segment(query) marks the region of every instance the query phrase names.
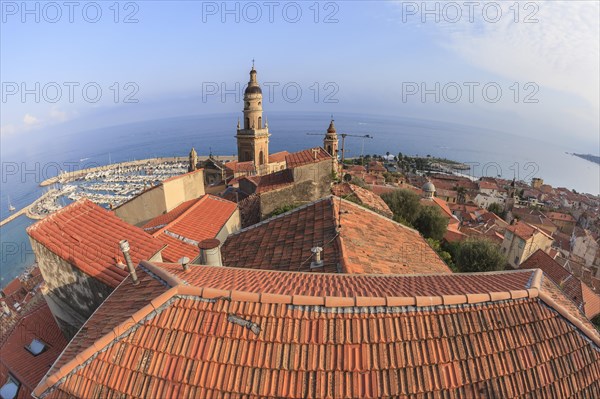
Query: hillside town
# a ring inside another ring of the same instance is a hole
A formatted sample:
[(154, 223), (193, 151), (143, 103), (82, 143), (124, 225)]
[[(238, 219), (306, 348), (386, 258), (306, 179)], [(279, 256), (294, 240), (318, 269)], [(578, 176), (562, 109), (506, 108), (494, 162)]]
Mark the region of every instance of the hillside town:
[(161, 180), (113, 207), (103, 207), (84, 194), (27, 228), (37, 265), (1, 290), (0, 398), (273, 398), (474, 398), (529, 397), (600, 398), (600, 197), (546, 184), (540, 176), (526, 182), (495, 177), (472, 178), (452, 171), (452, 161), (390, 153), (348, 159), (333, 118), (324, 122), (322, 140), (299, 152), (269, 152), (271, 135), (256, 70), (253, 65), (244, 95), (243, 117), (236, 125), (237, 159), (228, 162), (216, 157), (199, 157), (209, 145), (200, 142), (189, 152), (187, 172)]

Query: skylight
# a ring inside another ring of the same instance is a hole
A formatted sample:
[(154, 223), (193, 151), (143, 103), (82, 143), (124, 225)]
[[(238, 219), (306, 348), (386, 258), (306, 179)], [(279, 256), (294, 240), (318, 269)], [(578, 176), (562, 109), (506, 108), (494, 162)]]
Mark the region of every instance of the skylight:
[(33, 339), (31, 343), (26, 347), (27, 350), (35, 356), (36, 356), (42, 353), (46, 348), (46, 344), (40, 340), (36, 339)]
[(13, 377), (9, 375), (9, 377), (7, 381), (0, 389), (0, 398), (3, 399), (12, 399), (16, 398), (19, 388), (20, 384), (18, 380), (14, 379)]

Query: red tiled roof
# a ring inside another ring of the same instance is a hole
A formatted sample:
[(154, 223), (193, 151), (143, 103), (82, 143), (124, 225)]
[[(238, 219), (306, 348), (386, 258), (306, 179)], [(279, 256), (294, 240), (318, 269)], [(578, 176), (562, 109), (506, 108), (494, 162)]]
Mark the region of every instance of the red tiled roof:
[(428, 206), (437, 205), (437, 206), (441, 211), (442, 215), (451, 220), (456, 220), (453, 215), (452, 212), (448, 206), (447, 202), (439, 198), (433, 196), (432, 200), (426, 199), (421, 199), (420, 202), (423, 205)]
[(23, 287), (19, 278), (15, 278), (10, 282), (1, 290), (5, 297), (9, 297), (15, 294), (20, 292), (23, 288)]
[(250, 172), (254, 171), (254, 163), (251, 161), (240, 162), (236, 161), (232, 161), (225, 164), (223, 165), (228, 169), (229, 169), (234, 172)]
[(360, 165), (354, 165), (346, 169), (350, 172), (366, 172), (366, 168), (364, 166)]
[(519, 237), (525, 240), (528, 240), (536, 234), (539, 233), (543, 234), (549, 238), (553, 238), (541, 230), (524, 222), (519, 221), (514, 224), (508, 226), (507, 229)]
[[(511, 397), (597, 397), (600, 392), (600, 338), (589, 322), (580, 321), (559, 305), (561, 293), (546, 285), (540, 272), (506, 272), (485, 274), (408, 277), (404, 276), (357, 276), (263, 271), (195, 266), (187, 273), (170, 274), (180, 265), (155, 265), (144, 262), (139, 269), (141, 284), (133, 287), (128, 278), (85, 325), (100, 338), (90, 340), (79, 333), (69, 345), (80, 348), (76, 353), (67, 348), (69, 362), (59, 361), (51, 374), (35, 389), (35, 395), (47, 398), (114, 396), (163, 398), (246, 397), (332, 398), (351, 397), (369, 398), (416, 397), (440, 398)], [(123, 304), (129, 295), (144, 299), (127, 313)], [(107, 317), (114, 306), (120, 322)], [(338, 288), (350, 295), (334, 295)], [(347, 281), (355, 289), (344, 291)], [(162, 283), (152, 285), (151, 279), (160, 279)], [(436, 281), (435, 287), (423, 279)], [(433, 296), (419, 295), (429, 290)], [(377, 290), (386, 296), (376, 296)]]
[(158, 216), (146, 223), (142, 228), (142, 229), (150, 234), (152, 234), (159, 230), (180, 216), (192, 206), (200, 200), (200, 198), (196, 198), (182, 203), (175, 208), (168, 212), (164, 214)]
[(564, 293), (566, 297), (575, 303), (578, 309), (591, 319), (600, 312), (600, 297), (591, 290), (585, 284), (563, 267), (546, 253), (539, 249), (528, 258), (520, 265), (520, 269), (540, 269), (547, 274), (550, 279), (559, 286)]
[(331, 160), (331, 155), (327, 153), (324, 149), (320, 147), (309, 149), (286, 155), (286, 160), (287, 168), (293, 168), (304, 165), (319, 162), (326, 160)]
[(112, 213), (86, 199), (82, 199), (58, 211), (33, 225), (27, 229), (27, 234), (54, 253), (88, 275), (111, 287), (116, 287), (128, 273), (116, 264), (124, 259), (118, 243), (124, 239), (128, 240), (131, 248), (130, 254), (134, 263), (149, 259), (163, 248), (163, 244), (158, 240), (137, 227), (127, 224)]
[[(0, 386), (8, 380), (9, 373), (21, 383), (17, 398), (30, 398), (32, 392), (61, 353), (67, 343), (53, 317), (48, 305), (42, 300), (40, 305), (22, 318), (11, 331), (0, 349)], [(40, 354), (35, 356), (25, 348), (36, 338), (46, 344), (46, 349)]]
[(368, 170), (370, 171), (381, 172), (385, 172), (387, 171), (383, 165), (378, 161), (373, 161), (368, 164)]
[[(318, 246), (323, 248), (322, 257), (325, 265), (319, 271), (357, 273), (450, 273), (450, 270), (417, 232), (353, 203), (333, 197), (325, 198), (262, 222), (229, 236), (222, 248), (223, 263), (228, 266), (278, 270), (303, 271), (310, 270), (311, 256), (311, 248)], [(337, 229), (337, 220), (341, 202), (342, 212), (341, 219), (342, 229)]]
[(334, 195), (347, 199), (351, 199), (357, 201), (362, 205), (389, 218), (393, 217), (393, 213), (383, 199), (378, 195), (371, 191), (350, 183), (340, 183), (342, 184), (337, 184), (332, 187), (332, 191)]
[(498, 190), (499, 188), (496, 183), (487, 181), (479, 181), (478, 184), (479, 188), (481, 189)]
[(288, 186), (294, 183), (294, 178), (293, 173), (291, 169), (284, 169), (284, 170), (269, 174), (260, 176), (252, 176), (242, 178), (251, 182), (256, 188), (256, 193), (262, 193), (278, 189), (283, 187)]
[(230, 201), (212, 195), (206, 194), (182, 212), (177, 208), (166, 214), (161, 216), (172, 221), (157, 230), (152, 235), (168, 246), (162, 252), (163, 259), (170, 262), (176, 262), (183, 257), (187, 257), (191, 260), (195, 259), (199, 254), (197, 243), (207, 238), (215, 238), (237, 209), (237, 205)]
[(286, 160), (286, 156), (290, 154), (289, 153), (288, 151), (283, 151), (279, 152), (272, 154), (269, 155), (269, 163), (276, 163), (283, 162)]
[(566, 222), (570, 222), (575, 223), (576, 221), (574, 217), (572, 215), (564, 213), (556, 212), (548, 212), (547, 211), (546, 216), (552, 220), (556, 220)]

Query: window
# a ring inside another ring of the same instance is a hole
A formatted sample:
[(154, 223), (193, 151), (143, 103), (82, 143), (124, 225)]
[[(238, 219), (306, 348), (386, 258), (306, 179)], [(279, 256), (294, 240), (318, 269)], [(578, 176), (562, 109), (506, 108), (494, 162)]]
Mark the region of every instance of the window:
[(31, 343), (27, 346), (25, 347), (29, 352), (35, 356), (37, 356), (46, 350), (47, 346), (43, 341), (34, 338)]
[(258, 120), (258, 129), (262, 129), (262, 117), (259, 117)]
[(17, 397), (17, 394), (20, 387), (20, 382), (10, 374), (7, 381), (0, 389), (0, 399), (13, 399)]
[(514, 260), (514, 264), (517, 265), (519, 264), (519, 258), (517, 255)]
[(525, 241), (521, 239), (520, 238), (518, 242), (518, 246), (521, 250), (523, 247), (524, 249)]

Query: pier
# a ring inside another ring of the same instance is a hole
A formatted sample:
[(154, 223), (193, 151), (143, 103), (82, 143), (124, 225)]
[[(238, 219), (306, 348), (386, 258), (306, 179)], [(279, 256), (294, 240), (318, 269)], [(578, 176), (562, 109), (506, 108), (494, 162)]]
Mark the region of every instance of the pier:
[(0, 227), (12, 221), (20, 216), (25, 215), (26, 215), (31, 205), (30, 205), (12, 213), (11, 215), (1, 221), (0, 222)]

